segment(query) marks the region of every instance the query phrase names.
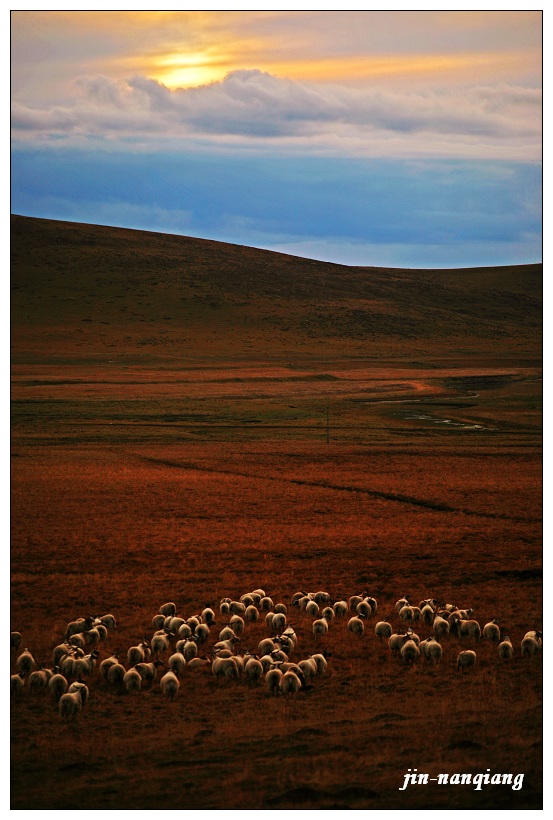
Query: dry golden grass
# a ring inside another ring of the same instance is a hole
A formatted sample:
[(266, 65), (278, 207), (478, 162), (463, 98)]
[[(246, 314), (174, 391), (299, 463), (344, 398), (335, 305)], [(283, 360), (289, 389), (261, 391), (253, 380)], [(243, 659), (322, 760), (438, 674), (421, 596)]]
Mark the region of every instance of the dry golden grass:
[[(91, 699), (74, 723), (62, 723), (49, 697), (24, 695), (12, 704), (12, 809), (330, 809), (535, 809), (541, 807), (541, 657), (522, 659), (518, 645), (525, 631), (542, 625), (541, 572), (541, 390), (535, 270), (466, 272), (462, 275), (370, 270), (372, 292), (364, 297), (362, 271), (181, 238), (15, 219), (12, 399), (12, 627), (45, 666), (70, 619), (112, 611), (120, 623), (101, 648), (101, 658), (152, 634), (151, 620), (161, 604), (172, 599), (185, 616), (259, 586), (287, 604), (294, 591), (327, 589), (334, 598), (367, 591), (378, 599), (378, 612), (358, 639), (336, 620), (325, 639), (315, 644), (308, 615), (294, 611), (291, 617), (299, 636), (296, 660), (323, 646), (331, 653), (327, 674), (293, 698), (275, 697), (242, 681), (218, 683), (210, 672), (184, 672), (176, 702), (166, 701), (157, 685), (134, 696), (108, 690), (95, 670), (90, 682)], [(415, 601), (434, 596), (472, 609), (481, 624), (495, 616), (508, 631), (517, 649), (512, 663), (500, 663), (491, 644), (476, 645), (477, 665), (463, 676), (454, 666), (459, 648), (472, 642), (446, 638), (442, 664), (405, 666), (374, 635), (374, 622), (387, 615), (399, 626), (393, 603), (406, 593)], [(400, 791), (408, 767), (423, 772), (523, 772), (523, 788), (421, 785)], [(381, 306), (376, 331), (348, 337), (346, 301), (360, 297)], [(472, 336), (458, 314), (451, 327), (463, 334), (453, 342), (445, 331), (458, 306), (471, 310)], [(252, 649), (267, 629), (262, 622), (249, 626), (244, 645)], [(151, 320), (153, 340), (142, 345), (140, 323)], [(442, 318), (420, 331), (434, 308)], [(326, 336), (330, 314), (336, 316), (334, 335)], [(270, 316), (270, 332), (255, 316)], [(410, 322), (383, 321), (384, 313)], [(225, 285), (232, 273), (235, 291)]]

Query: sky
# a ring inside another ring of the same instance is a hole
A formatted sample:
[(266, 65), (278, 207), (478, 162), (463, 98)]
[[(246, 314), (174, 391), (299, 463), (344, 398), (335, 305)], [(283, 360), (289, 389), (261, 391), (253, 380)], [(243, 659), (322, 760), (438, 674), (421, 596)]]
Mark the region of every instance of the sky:
[(26, 215), (196, 236), (349, 264), (409, 267), (456, 267), (541, 261), (542, 243), (542, 22), (541, 11), (11, 11), (11, 211)]

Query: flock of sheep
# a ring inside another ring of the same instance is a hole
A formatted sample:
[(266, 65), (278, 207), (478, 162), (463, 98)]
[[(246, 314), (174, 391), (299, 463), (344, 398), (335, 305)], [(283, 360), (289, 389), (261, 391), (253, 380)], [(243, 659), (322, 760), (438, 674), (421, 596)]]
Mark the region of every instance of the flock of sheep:
[[(297, 592), (291, 598), (289, 606), (275, 602), (259, 588), (236, 599), (222, 598), (218, 614), (208, 605), (197, 615), (186, 618), (178, 615), (176, 605), (171, 602), (162, 605), (152, 620), (153, 635), (128, 648), (123, 658), (117, 652), (100, 661), (100, 648), (117, 625), (113, 614), (80, 618), (68, 624), (62, 642), (53, 649), (52, 668), (41, 667), (27, 648), (16, 657), (17, 672), (11, 676), (11, 695), (17, 697), (27, 689), (31, 695), (48, 690), (57, 702), (60, 716), (65, 719), (74, 719), (86, 704), (96, 667), (105, 686), (115, 691), (133, 693), (154, 685), (158, 679), (161, 692), (172, 701), (177, 695), (183, 673), (199, 669), (210, 670), (216, 679), (244, 680), (252, 685), (264, 683), (269, 693), (285, 695), (312, 688), (312, 681), (326, 671), (328, 654), (324, 650), (293, 661), (299, 654), (297, 630), (289, 621), (290, 612), (312, 618), (311, 629), (316, 641), (322, 643), (333, 623), (342, 621), (353, 636), (362, 636), (377, 610), (377, 600), (368, 594), (354, 595), (347, 600), (333, 600), (327, 592)], [(514, 644), (494, 619), (482, 626), (472, 616), (472, 609), (459, 609), (455, 605), (429, 598), (414, 606), (403, 596), (395, 605), (395, 615), (403, 626), (395, 632), (388, 619), (376, 622), (373, 628), (377, 638), (388, 643), (391, 653), (400, 657), (405, 664), (413, 664), (421, 658), (436, 665), (443, 657), (441, 641), (451, 635), (479, 644), (482, 638), (496, 644), (499, 660), (509, 661), (515, 653)], [(248, 625), (263, 618), (270, 634), (258, 642), (257, 651), (239, 651), (239, 646), (246, 638)], [(521, 639), (520, 650), (524, 658), (536, 655), (542, 648), (542, 631), (531, 630)], [(473, 649), (461, 649), (455, 666), (463, 673), (475, 664), (477, 655)], [(11, 646), (17, 654), (22, 640), (20, 632), (11, 632)], [(420, 626), (433, 633), (422, 641), (413, 629)]]

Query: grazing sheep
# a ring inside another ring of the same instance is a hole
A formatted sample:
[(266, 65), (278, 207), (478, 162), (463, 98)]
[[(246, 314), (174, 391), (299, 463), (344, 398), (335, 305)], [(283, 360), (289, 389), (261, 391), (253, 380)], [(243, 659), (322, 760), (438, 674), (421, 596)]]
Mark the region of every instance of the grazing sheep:
[[(169, 647), (169, 635), (165, 632), (160, 634), (156, 634), (152, 637), (151, 644), (151, 650), (155, 659), (158, 659), (160, 654), (165, 653)], [(138, 657), (134, 664), (146, 661), (144, 657), (140, 658), (136, 652), (136, 657)]]
[(85, 645), (97, 645), (101, 640), (101, 632), (97, 626), (89, 630), (84, 633)]
[(83, 706), (85, 705), (89, 697), (89, 690), (85, 683), (82, 679), (71, 683), (68, 689), (68, 693), (80, 692)]
[(252, 595), (259, 596), (260, 599), (266, 597), (266, 593), (263, 589), (259, 588), (258, 588), (253, 591)]
[(173, 602), (169, 602), (162, 605), (159, 609), (159, 613), (165, 617), (177, 615), (176, 614), (177, 609), (176, 606)]
[(282, 694), (297, 693), (302, 687), (302, 682), (296, 673), (290, 670), (283, 674), (279, 682), (279, 688)]
[(197, 656), (198, 650), (197, 644), (195, 640), (186, 640), (183, 647), (178, 651), (182, 652), (186, 662), (189, 663), (193, 658)]
[(176, 616), (172, 616), (164, 626), (170, 633), (176, 634), (182, 625), (186, 623), (184, 618)]
[(390, 624), (387, 620), (378, 622), (375, 626), (375, 634), (381, 641), (383, 638), (388, 639), (392, 636), (392, 628)]
[(258, 647), (258, 654), (261, 656), (269, 654), (276, 649), (275, 642), (270, 638), (264, 638), (259, 642)]
[(357, 605), (363, 601), (363, 596), (358, 595), (354, 595), (349, 598), (348, 603), (349, 609), (352, 613), (357, 611)]
[(307, 614), (314, 617), (318, 616), (319, 612), (319, 605), (315, 601), (309, 600), (305, 606), (305, 610)]
[(355, 610), (357, 614), (361, 617), (366, 618), (370, 617), (372, 614), (372, 608), (370, 604), (365, 600), (361, 600), (357, 605)]
[(393, 655), (395, 655), (400, 651), (403, 644), (406, 640), (410, 640), (406, 633), (393, 633), (389, 638), (388, 643)]
[(423, 623), (430, 626), (433, 622), (434, 616), (434, 610), (430, 604), (426, 603), (421, 609), (421, 616)]
[(191, 637), (193, 633), (191, 628), (186, 622), (179, 627), (177, 634), (178, 638), (182, 639), (186, 639)]
[(257, 657), (251, 656), (246, 662), (244, 668), (244, 672), (248, 681), (253, 684), (257, 684), (262, 677), (264, 673), (263, 665)]
[(15, 674), (11, 675), (10, 682), (10, 695), (16, 697), (22, 694), (24, 690), (25, 677), (23, 673), (20, 672)]
[(116, 654), (104, 659), (100, 664), (100, 673), (103, 679), (107, 682), (107, 676), (109, 668), (119, 662), (118, 659), (117, 654)]
[(67, 640), (76, 634), (85, 632), (93, 627), (95, 619), (91, 616), (87, 616), (86, 618), (80, 618), (75, 621), (69, 623), (66, 628), (64, 635), (64, 640)]
[(500, 640), (501, 635), (499, 626), (497, 624), (497, 620), (493, 619), (492, 621), (485, 624), (482, 630), (482, 636), (486, 639), (498, 644)]
[(335, 617), (335, 613), (333, 608), (329, 606), (327, 606), (322, 610), (321, 615), (329, 624)]
[(236, 640), (238, 637), (234, 631), (230, 626), (226, 626), (220, 631), (219, 636), (219, 641)]
[(133, 666), (138, 663), (146, 661), (150, 658), (151, 651), (147, 643), (144, 639), (140, 644), (130, 647), (127, 653), (127, 659), (129, 666)]
[(313, 635), (317, 641), (320, 637), (325, 637), (328, 631), (328, 625), (327, 621), (323, 618), (314, 621), (312, 627)]
[(401, 620), (406, 621), (410, 621), (410, 622), (414, 620), (414, 612), (413, 608), (409, 605), (404, 605), (399, 611), (399, 616)]
[(404, 596), (397, 601), (395, 605), (395, 611), (399, 614), (400, 610), (405, 606), (409, 606), (409, 602), (408, 597)]
[(354, 616), (348, 622), (347, 627), (349, 631), (356, 635), (363, 635), (364, 631), (364, 624), (360, 617)]
[(68, 689), (68, 681), (62, 674), (58, 672), (52, 676), (48, 682), (48, 689), (55, 699), (59, 701), (62, 695), (66, 693)]
[(311, 656), (311, 659), (314, 660), (317, 667), (317, 672), (319, 676), (325, 673), (327, 668), (327, 662), (326, 658), (328, 655), (324, 650), (323, 653), (317, 653)]
[(63, 657), (67, 655), (71, 650), (72, 648), (69, 643), (65, 642), (55, 647), (53, 651), (53, 665), (58, 666)]
[(500, 659), (505, 660), (511, 660), (514, 654), (514, 649), (509, 637), (510, 636), (505, 636), (501, 642), (498, 646), (498, 654)]
[(330, 602), (331, 598), (330, 594), (324, 591), (317, 591), (314, 596), (314, 600), (321, 606), (322, 606)]
[(209, 607), (205, 607), (201, 614), (201, 618), (203, 623), (207, 624), (209, 627), (215, 624), (215, 615), (214, 610)]
[(229, 614), (230, 612), (230, 599), (225, 599), (221, 601), (220, 606), (220, 613), (224, 615)]
[(83, 697), (81, 689), (73, 692), (67, 692), (60, 697), (58, 709), (60, 717), (67, 720), (72, 720), (76, 718), (77, 714), (81, 711), (84, 704), (82, 697)]
[(206, 657), (195, 657), (190, 659), (187, 663), (187, 669), (190, 670), (206, 669), (211, 664), (211, 660)]
[(274, 612), (277, 613), (282, 613), (286, 615), (287, 613), (287, 608), (285, 604), (283, 603), (277, 603), (274, 607)]
[(464, 620), (464, 619), (460, 621), (460, 638), (467, 637), (475, 638), (478, 643), (481, 638), (481, 629), (479, 623), (475, 620)]
[(106, 680), (109, 685), (115, 687), (122, 687), (126, 671), (123, 665), (119, 663), (115, 663), (110, 666), (107, 671), (107, 675)]
[(273, 601), (269, 596), (265, 596), (260, 599), (259, 605), (259, 609), (266, 612), (273, 610)]
[(12, 630), (10, 640), (10, 647), (17, 650), (22, 640), (21, 633)]
[(280, 690), (280, 682), (283, 676), (282, 671), (278, 668), (275, 667), (268, 670), (265, 675), (265, 681), (270, 694), (277, 695)]
[(472, 650), (465, 650), (460, 652), (457, 658), (457, 670), (461, 669), (462, 672), (474, 665), (476, 662), (476, 653)]
[(116, 617), (110, 613), (99, 617), (100, 623), (104, 625), (107, 629), (116, 629)]
[(184, 656), (181, 652), (177, 651), (168, 658), (167, 664), (170, 670), (174, 672), (178, 677), (182, 674), (184, 670), (186, 665), (186, 661)]
[(416, 643), (411, 639), (409, 639), (402, 644), (400, 651), (403, 661), (407, 664), (413, 664), (417, 660), (420, 655), (420, 651)]
[(450, 629), (450, 625), (448, 621), (441, 616), (437, 615), (434, 619), (433, 624), (433, 630), (436, 638), (441, 638), (449, 635)]
[(277, 635), (281, 633), (285, 630), (286, 624), (286, 615), (283, 613), (274, 613), (272, 620), (272, 631)]
[(253, 596), (249, 593), (246, 593), (240, 597), (240, 602), (243, 603), (246, 608), (249, 606), (254, 604), (254, 600)]
[(47, 688), (49, 680), (53, 677), (53, 671), (48, 669), (40, 669), (32, 672), (29, 678), (29, 690), (32, 695), (39, 691), (44, 690)]
[(180, 687), (180, 683), (174, 672), (170, 670), (160, 679), (160, 687), (163, 694), (173, 702), (177, 694)]
[(239, 679), (239, 669), (235, 658), (231, 656), (227, 658), (219, 657), (214, 657), (212, 664), (212, 671), (217, 680), (224, 678)]
[(23, 652), (18, 656), (16, 663), (17, 670), (24, 675), (28, 675), (33, 671), (36, 666), (36, 663), (33, 656), (26, 647)]
[(74, 669), (75, 663), (77, 659), (73, 654), (69, 654), (61, 659), (60, 664), (60, 670), (63, 675), (67, 678), (74, 677)]
[(72, 646), (77, 647), (84, 650), (86, 643), (85, 632), (81, 633), (77, 633), (72, 635), (69, 639), (69, 644)]
[(522, 657), (530, 657), (534, 655), (538, 654), (541, 648), (541, 639), (537, 639), (528, 633), (521, 641), (521, 649)]
[(166, 619), (165, 615), (160, 614), (156, 614), (152, 620), (152, 626), (155, 631), (158, 631), (164, 628)]
[(291, 596), (291, 605), (295, 606), (299, 606), (299, 602), (302, 598), (306, 597), (306, 593), (304, 592), (298, 591)]
[(341, 600), (334, 603), (333, 608), (336, 617), (342, 617), (346, 615), (348, 610), (348, 606), (346, 602)]
[(142, 677), (136, 668), (133, 667), (126, 672), (123, 678), (123, 683), (125, 688), (128, 693), (137, 692), (141, 690), (142, 682)]
[(73, 666), (73, 676), (78, 677), (91, 674), (96, 663), (97, 658), (99, 654), (98, 650), (93, 650), (93, 652), (75, 660)]
[(424, 655), (429, 661), (433, 661), (435, 665), (442, 660), (443, 654), (443, 650), (440, 643), (434, 638), (430, 638), (425, 642), (424, 651)]
[(237, 614), (243, 616), (246, 611), (246, 605), (239, 601), (231, 601), (229, 607), (231, 614)]
[(302, 672), (305, 679), (313, 678), (317, 676), (318, 672), (317, 662), (313, 658), (309, 658), (299, 661), (298, 665)]
[(209, 637), (210, 629), (208, 625), (204, 623), (202, 623), (195, 627), (194, 634), (194, 639), (200, 646), (206, 643)]
[(144, 662), (136, 664), (134, 668), (138, 672), (141, 677), (143, 682), (152, 685), (155, 680), (158, 666), (164, 665), (158, 660), (151, 662)]

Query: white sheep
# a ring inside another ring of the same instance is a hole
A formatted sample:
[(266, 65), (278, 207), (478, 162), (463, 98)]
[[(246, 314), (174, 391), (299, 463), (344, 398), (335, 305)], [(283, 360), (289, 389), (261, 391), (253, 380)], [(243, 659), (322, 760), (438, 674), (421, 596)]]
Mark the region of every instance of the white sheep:
[(348, 606), (346, 602), (341, 600), (334, 603), (333, 608), (336, 617), (342, 617), (346, 615), (348, 610)]
[(157, 667), (164, 665), (157, 659), (152, 662), (143, 662), (136, 664), (134, 668), (141, 676), (143, 683), (149, 683), (151, 687), (155, 679), (157, 671)]
[(67, 720), (74, 719), (82, 709), (84, 704), (83, 699), (83, 694), (81, 690), (64, 693), (60, 698), (58, 708), (60, 717)]
[(501, 642), (498, 646), (498, 654), (501, 660), (511, 660), (514, 654), (514, 649), (512, 644), (509, 638), (509, 636), (505, 636)]
[(259, 605), (260, 610), (267, 612), (272, 610), (274, 605), (272, 600), (269, 596), (265, 596), (261, 598)]
[(313, 658), (310, 658), (299, 661), (298, 665), (301, 670), (303, 674), (305, 679), (312, 678), (316, 677), (318, 673), (318, 669), (317, 662)]
[(436, 615), (433, 622), (433, 630), (436, 638), (442, 638), (449, 635), (450, 630), (450, 626), (449, 621), (439, 615)]
[(227, 658), (219, 657), (214, 657), (212, 663), (212, 671), (217, 680), (224, 678), (239, 679), (239, 668), (234, 657), (231, 656)]
[(403, 661), (407, 664), (413, 664), (417, 660), (420, 655), (420, 651), (416, 643), (411, 639), (407, 639), (402, 645), (400, 651)]
[(335, 613), (333, 608), (329, 606), (327, 606), (322, 610), (321, 615), (329, 624), (335, 617)]
[(412, 606), (408, 605), (404, 605), (399, 611), (399, 616), (402, 621), (407, 621), (412, 622), (414, 619), (414, 611)]
[(476, 662), (476, 653), (472, 650), (463, 650), (458, 654), (457, 661), (457, 670), (461, 669), (463, 673), (467, 669), (474, 665)]
[(275, 642), (270, 638), (264, 638), (259, 642), (258, 647), (258, 654), (261, 656), (269, 654), (276, 649)]
[(53, 666), (59, 666), (61, 660), (65, 656), (71, 651), (71, 647), (69, 643), (65, 642), (56, 646), (53, 651)]
[(176, 652), (170, 656), (167, 662), (168, 667), (172, 671), (178, 676), (182, 674), (186, 665), (186, 661), (184, 655), (180, 652)]
[(44, 690), (47, 688), (49, 680), (53, 677), (53, 671), (49, 669), (41, 669), (32, 672), (29, 678), (29, 690), (32, 695), (39, 691)]
[(472, 619), (467, 619), (469, 620), (462, 619), (459, 626), (460, 628), (460, 637), (468, 637), (475, 638), (478, 643), (481, 638), (481, 628), (479, 624), (476, 620)]
[(310, 657), (315, 661), (317, 668), (317, 672), (319, 676), (325, 673), (327, 668), (327, 661), (324, 653), (316, 653)]
[(286, 615), (287, 613), (287, 608), (285, 604), (280, 602), (274, 606), (274, 611), (277, 613), (282, 613)]
[(166, 618), (163, 614), (158, 614), (153, 617), (152, 622), (152, 626), (155, 631), (158, 631), (164, 628), (165, 624)]
[(110, 686), (119, 687), (123, 686), (123, 682), (126, 671), (124, 666), (119, 663), (115, 663), (110, 666), (107, 671), (107, 682)]
[(192, 640), (186, 640), (183, 647), (178, 651), (181, 651), (184, 657), (186, 662), (189, 663), (193, 658), (197, 656), (198, 650), (196, 641)]
[(276, 634), (280, 634), (285, 630), (286, 624), (286, 615), (283, 613), (274, 613), (272, 620), (272, 631)]
[(364, 631), (364, 624), (361, 618), (354, 616), (348, 621), (347, 628), (349, 631), (356, 635), (363, 635)]
[(246, 605), (240, 601), (231, 601), (230, 606), (229, 604), (229, 609), (232, 614), (237, 614), (243, 616), (246, 611)]
[(192, 635), (192, 629), (186, 622), (179, 627), (177, 634), (178, 638), (183, 639), (190, 638)]
[(251, 656), (245, 663), (244, 668), (244, 672), (248, 681), (253, 684), (257, 684), (262, 677), (264, 673), (263, 665), (257, 657)]
[(281, 680), (283, 676), (283, 672), (278, 668), (275, 667), (268, 670), (265, 675), (265, 681), (270, 694), (274, 695), (278, 694)]
[(209, 626), (215, 625), (215, 614), (213, 610), (209, 607), (205, 607), (201, 614), (201, 621)]
[(209, 625), (205, 623), (201, 623), (195, 627), (194, 634), (194, 639), (200, 646), (206, 643), (209, 637), (210, 631)]
[(388, 644), (390, 649), (395, 656), (400, 651), (403, 643), (410, 638), (404, 633), (394, 633), (389, 637)]
[(236, 640), (238, 637), (234, 631), (230, 626), (226, 626), (219, 632), (219, 641)]
[(24, 690), (25, 681), (25, 677), (23, 673), (20, 672), (15, 674), (11, 675), (10, 682), (10, 695), (16, 697), (22, 694)]
[(25, 675), (29, 674), (36, 668), (36, 663), (33, 656), (30, 651), (26, 648), (18, 657), (16, 663), (17, 670)]
[(140, 644), (130, 647), (127, 653), (127, 659), (129, 666), (133, 666), (141, 662), (147, 661), (150, 657), (151, 651), (146, 641), (143, 640)]
[(439, 663), (442, 659), (443, 655), (443, 650), (441, 644), (434, 638), (430, 638), (425, 642), (424, 650), (424, 654), (427, 659), (435, 664)]
[(319, 613), (319, 606), (314, 600), (309, 600), (305, 607), (305, 612), (311, 616), (316, 617)]
[(100, 623), (104, 625), (107, 629), (116, 629), (116, 619), (114, 615), (110, 613), (99, 617)]
[(312, 628), (313, 634), (316, 640), (322, 637), (325, 637), (328, 631), (328, 623), (325, 618), (321, 618), (313, 621)]
[(160, 687), (163, 694), (173, 702), (177, 694), (180, 687), (180, 683), (177, 677), (173, 671), (169, 670), (160, 680)]
[(67, 640), (76, 634), (85, 632), (93, 627), (95, 619), (91, 616), (87, 616), (86, 618), (80, 618), (75, 621), (69, 623), (66, 628), (64, 636), (64, 639)]
[(397, 601), (395, 605), (395, 609), (398, 615), (403, 606), (409, 606), (409, 602), (408, 597), (404, 596)]
[(100, 664), (100, 673), (103, 679), (107, 682), (107, 677), (109, 668), (119, 662), (118, 659), (117, 654), (116, 654), (104, 659)]
[(159, 609), (159, 614), (166, 616), (164, 617), (176, 615), (177, 608), (174, 602), (169, 602), (162, 605)]
[(484, 639), (489, 640), (499, 645), (501, 635), (499, 626), (497, 624), (497, 620), (495, 619), (485, 624), (482, 630), (482, 635)]
[(12, 631), (10, 638), (10, 648), (17, 650), (22, 641), (22, 637), (20, 632), (16, 631)]
[[(155, 634), (151, 640), (151, 650), (155, 658), (158, 659), (160, 654), (165, 653), (169, 647), (169, 638), (168, 634), (164, 632), (165, 633)], [(135, 666), (137, 663), (144, 662), (145, 658), (138, 657), (139, 652), (135, 655), (139, 658), (133, 662)]]
[(361, 617), (366, 618), (370, 617), (372, 614), (372, 608), (369, 602), (365, 600), (361, 600), (357, 605), (355, 609), (356, 613)]
[(287, 670), (282, 676), (279, 682), (279, 688), (282, 694), (297, 693), (302, 687), (302, 682), (296, 673), (291, 670)]
[(388, 639), (392, 636), (392, 628), (390, 624), (387, 620), (379, 621), (375, 626), (375, 634), (381, 641), (383, 638)]
[(521, 642), (521, 649), (522, 657), (530, 657), (534, 655), (538, 654), (541, 648), (541, 639), (537, 639), (530, 634), (524, 636)]
[(434, 617), (434, 610), (432, 606), (427, 602), (421, 609), (421, 617), (424, 624), (428, 625), (432, 625)]
[(128, 693), (140, 691), (142, 684), (142, 676), (136, 668), (130, 668), (125, 674), (123, 678), (123, 683), (125, 688)]
[(358, 595), (354, 595), (349, 598), (348, 602), (349, 610), (352, 612), (356, 612), (357, 605), (362, 601), (363, 601), (363, 596)]
[(59, 701), (62, 695), (66, 693), (68, 689), (68, 681), (62, 674), (58, 672), (51, 677), (48, 683), (48, 689), (55, 699)]

